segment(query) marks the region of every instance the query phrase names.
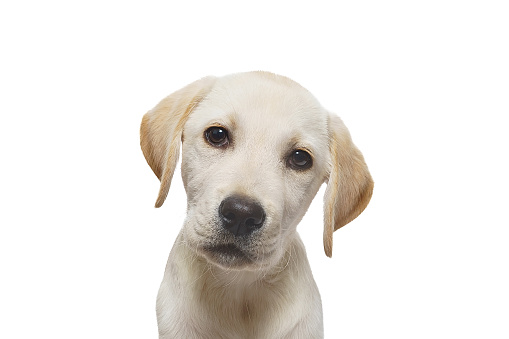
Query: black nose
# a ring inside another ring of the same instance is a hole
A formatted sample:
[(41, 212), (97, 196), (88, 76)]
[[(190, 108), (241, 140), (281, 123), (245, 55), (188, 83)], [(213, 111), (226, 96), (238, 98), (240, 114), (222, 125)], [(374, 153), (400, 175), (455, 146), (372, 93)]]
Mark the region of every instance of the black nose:
[(224, 199), (220, 205), (219, 210), (219, 215), (222, 221), (223, 227), (236, 236), (249, 234), (253, 232), (253, 231), (262, 227), (265, 217), (265, 212), (258, 202), (243, 196), (234, 195)]

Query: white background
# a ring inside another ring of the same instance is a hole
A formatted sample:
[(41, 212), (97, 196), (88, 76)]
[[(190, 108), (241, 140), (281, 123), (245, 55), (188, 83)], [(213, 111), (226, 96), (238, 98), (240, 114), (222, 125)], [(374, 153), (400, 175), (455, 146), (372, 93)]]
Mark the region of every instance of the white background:
[(153, 209), (159, 185), (139, 149), (139, 126), (143, 114), (166, 95), (203, 76), (264, 69), (290, 77), (309, 89), (325, 107), (341, 115), (365, 157), (376, 184), (371, 204), (358, 219), (335, 233), (333, 259), (324, 256), (322, 244), (322, 188), (299, 227), (323, 300), (326, 338), (509, 338), (509, 226), (508, 209), (509, 17), (507, 1), (366, 1), (314, 2), (142, 1), (3, 1), (0, 6), (0, 143), (1, 150), (0, 185), (0, 338), (156, 338), (155, 299), (167, 257), (185, 214), (185, 194), (178, 174), (163, 208)]

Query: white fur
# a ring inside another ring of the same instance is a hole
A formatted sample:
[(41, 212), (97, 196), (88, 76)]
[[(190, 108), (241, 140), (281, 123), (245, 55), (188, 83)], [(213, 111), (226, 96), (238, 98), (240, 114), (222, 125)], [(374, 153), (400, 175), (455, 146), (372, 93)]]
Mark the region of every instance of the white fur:
[[(182, 176), (188, 199), (187, 218), (170, 254), (157, 300), (157, 314), (160, 338), (323, 338), (322, 310), (320, 296), (309, 266), (304, 247), (296, 229), (321, 184), (334, 176), (335, 188), (329, 188), (325, 219), (325, 249), (332, 251), (332, 232), (358, 215), (371, 197), (372, 182), (362, 157), (351, 141), (348, 132), (340, 120), (326, 111), (308, 91), (288, 78), (262, 72), (233, 74), (222, 78), (204, 78), (169, 96), (145, 116), (142, 125), (142, 147), (147, 160), (162, 183), (157, 206), (164, 201), (178, 153), (178, 135), (182, 140)], [(255, 198), (266, 213), (265, 224), (246, 241), (235, 243), (251, 259), (249, 263), (238, 262), (234, 259), (212, 256), (204, 248), (208, 245), (236, 242), (225, 234), (218, 216), (218, 205), (233, 193)], [(313, 167), (303, 171), (297, 171), (287, 166), (287, 157), (293, 149), (307, 149), (313, 156)], [(218, 125), (228, 129), (231, 142), (225, 149), (211, 146), (203, 135), (209, 127)], [(360, 200), (341, 207), (342, 182), (350, 200)], [(335, 165), (340, 159), (353, 163)]]

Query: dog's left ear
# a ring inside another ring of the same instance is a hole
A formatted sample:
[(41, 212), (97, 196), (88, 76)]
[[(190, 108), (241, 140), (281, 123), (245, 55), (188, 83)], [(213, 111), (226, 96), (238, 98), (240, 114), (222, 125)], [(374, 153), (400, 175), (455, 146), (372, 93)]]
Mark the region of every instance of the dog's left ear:
[(192, 83), (163, 99), (157, 106), (143, 116), (140, 131), (140, 142), (143, 153), (149, 165), (160, 181), (161, 183), (159, 192), (155, 207), (160, 207), (164, 202), (168, 193), (175, 168), (177, 164), (179, 156), (181, 139), (184, 125), (190, 114), (205, 97), (209, 92), (215, 82), (216, 77), (206, 77)]
[(374, 184), (362, 154), (353, 143), (350, 134), (348, 130), (340, 118), (332, 114), (329, 114), (329, 140), (330, 160), (327, 186), (324, 201), (324, 248), (325, 252), (328, 257), (332, 257), (333, 232), (353, 220), (365, 209), (369, 202), (372, 195)]

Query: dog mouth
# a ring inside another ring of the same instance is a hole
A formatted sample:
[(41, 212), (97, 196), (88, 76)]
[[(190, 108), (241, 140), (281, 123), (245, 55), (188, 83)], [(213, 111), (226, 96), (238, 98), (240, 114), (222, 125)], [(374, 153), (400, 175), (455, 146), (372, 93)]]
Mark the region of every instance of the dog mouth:
[(230, 268), (240, 267), (252, 263), (252, 260), (237, 246), (233, 244), (221, 244), (217, 245), (207, 246), (203, 248), (206, 255), (214, 262), (222, 266)]

